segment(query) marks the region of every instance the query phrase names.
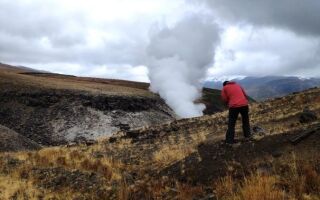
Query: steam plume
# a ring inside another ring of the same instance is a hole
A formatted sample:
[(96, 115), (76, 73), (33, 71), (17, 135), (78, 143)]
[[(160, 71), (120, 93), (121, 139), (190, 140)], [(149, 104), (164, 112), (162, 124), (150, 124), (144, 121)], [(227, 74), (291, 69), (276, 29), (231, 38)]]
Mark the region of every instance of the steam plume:
[(202, 18), (196, 16), (192, 16), (186, 18), (179, 22), (172, 28), (166, 26), (161, 28), (157, 27), (151, 34), (151, 40), (147, 49), (148, 59), (149, 78), (151, 82), (151, 91), (159, 93), (161, 97), (165, 99), (166, 103), (175, 111), (178, 116), (186, 118), (190, 117), (201, 116), (205, 107), (203, 104), (196, 104), (195, 101), (201, 97), (202, 86), (201, 81), (205, 76), (209, 65), (212, 61), (214, 57), (214, 50), (219, 41), (219, 29), (217, 25)]

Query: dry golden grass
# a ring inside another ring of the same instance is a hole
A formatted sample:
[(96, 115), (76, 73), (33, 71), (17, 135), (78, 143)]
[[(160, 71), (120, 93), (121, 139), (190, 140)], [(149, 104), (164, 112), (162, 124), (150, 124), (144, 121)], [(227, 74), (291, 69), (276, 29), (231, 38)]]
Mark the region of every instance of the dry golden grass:
[(12, 199), (16, 198), (17, 199), (36, 199), (40, 193), (31, 183), (17, 179), (14, 179), (11, 177), (0, 176), (0, 199), (3, 200), (12, 198)]
[[(115, 148), (116, 147), (118, 151), (124, 150), (131, 146), (132, 146), (132, 139), (124, 139), (120, 141), (119, 141), (115, 144)], [(102, 141), (101, 141), (102, 143), (104, 142)]]
[[(65, 170), (68, 172), (77, 171), (88, 174), (93, 173), (103, 177), (106, 182), (105, 185), (99, 185), (99, 187), (109, 190), (111, 181), (115, 181), (118, 182), (122, 180), (121, 169), (123, 167), (121, 163), (105, 157), (96, 158), (93, 151), (102, 147), (93, 147), (91, 148), (79, 146), (71, 148), (59, 147), (46, 148), (36, 152), (22, 152), (1, 154), (0, 163), (0, 200), (15, 199), (73, 199), (83, 196), (79, 191), (69, 188), (63, 188), (56, 191), (48, 191), (38, 186), (42, 180), (34, 177), (32, 173), (29, 173), (35, 169), (47, 169), (60, 168)], [(85, 198), (96, 199), (102, 199), (94, 194), (86, 194)], [(19, 163), (10, 168), (10, 162)], [(5, 159), (13, 160), (8, 163)]]
[(286, 192), (276, 187), (276, 183), (278, 183), (277, 177), (271, 176), (263, 176), (259, 174), (254, 174), (249, 177), (244, 179), (244, 181), (240, 184), (229, 176), (222, 179), (215, 184), (215, 192), (218, 200), (279, 200), (286, 199), (285, 193)]
[[(320, 173), (316, 170), (320, 163), (316, 160), (313, 164), (304, 160), (297, 160), (294, 153), (292, 157), (286, 158), (275, 164), (281, 166), (275, 166), (274, 171), (268, 175), (263, 175), (257, 172), (253, 172), (249, 177), (246, 177), (242, 180), (236, 180), (229, 176), (222, 178), (214, 184), (214, 192), (218, 200), (288, 200), (301, 200), (305, 199), (316, 200), (320, 199)], [(285, 166), (286, 171), (279, 170)]]
[(117, 84), (112, 84), (111, 80), (109, 84), (108, 81), (100, 82), (93, 79), (73, 77), (55, 76), (47, 76), (47, 77), (19, 74), (24, 71), (8, 69), (1, 69), (0, 74), (0, 81), (3, 85), (10, 84), (11, 88), (15, 87), (19, 87), (24, 86), (24, 88), (31, 87), (35, 87), (39, 89), (64, 89), (69, 90), (84, 91), (94, 93), (112, 95), (137, 96), (145, 96), (154, 97), (155, 95), (147, 90), (136, 87), (129, 81), (127, 87), (124, 80), (121, 85)]
[(235, 187), (236, 186), (234, 181), (232, 177), (231, 176), (227, 176), (222, 178), (215, 183), (214, 184), (214, 192), (218, 198), (219, 199), (225, 199), (233, 197), (234, 193)]
[(188, 145), (178, 145), (175, 146), (173, 145), (168, 146), (170, 145), (162, 147), (159, 151), (158, 151), (154, 153), (153, 158), (154, 156), (154, 161), (160, 164), (161, 165), (167, 165), (172, 163), (183, 159), (187, 156), (196, 151), (195, 150), (193, 147), (192, 147)]
[[(319, 170), (320, 162), (318, 152), (308, 151), (309, 155), (301, 155), (304, 157), (310, 159), (297, 159), (295, 152), (288, 158), (284, 160), (282, 164), (286, 167), (287, 171), (282, 177), (281, 183), (287, 187), (294, 198), (299, 199), (304, 199), (304, 197), (309, 196), (316, 199), (320, 199), (320, 175)], [(315, 156), (311, 155), (315, 153)]]
[(127, 183), (124, 181), (122, 181), (119, 187), (119, 189), (117, 194), (118, 200), (129, 200), (131, 195), (130, 195), (131, 193), (129, 188), (128, 187)]
[(238, 200), (236, 199), (243, 200), (259, 200), (257, 199), (266, 200), (284, 200), (285, 198), (285, 192), (282, 190), (276, 187), (277, 179), (276, 177), (272, 176), (262, 176), (258, 174), (252, 176), (247, 179), (245, 179), (244, 183), (240, 188), (239, 194), (234, 197), (233, 199)]
[(12, 199), (21, 200), (37, 200), (41, 199), (46, 200), (53, 200), (51, 199), (60, 200), (70, 200), (75, 198), (81, 196), (81, 194), (68, 191), (59, 192), (55, 193), (35, 186), (32, 181), (28, 180), (24, 180), (12, 177), (13, 176), (0, 176), (0, 200), (14, 200)]
[[(110, 159), (106, 157), (96, 158), (94, 157), (92, 149), (88, 149), (79, 147), (70, 148), (58, 147), (54, 147), (50, 148), (46, 148), (36, 152), (20, 152), (16, 153), (4, 154), (1, 156), (8, 156), (25, 162), (17, 169), (14, 170), (11, 175), (14, 177), (18, 178), (22, 176), (27, 173), (31, 168), (35, 166), (39, 168), (50, 168), (61, 167), (68, 170), (79, 170), (87, 172), (93, 172), (97, 173), (101, 175), (108, 180), (118, 180), (122, 178), (119, 171), (123, 166), (121, 162)], [(0, 161), (0, 167), (4, 164)]]
[[(36, 152), (22, 152), (7, 154), (1, 154), (2, 157), (11, 157), (24, 162), (18, 167), (0, 174), (0, 200), (9, 199), (15, 196), (19, 199), (35, 199), (43, 194), (44, 199), (73, 199), (80, 194), (67, 188), (61, 191), (47, 191), (36, 186), (37, 182), (32, 177), (28, 175), (32, 168), (41, 169), (62, 168), (68, 171), (80, 171), (88, 174), (95, 173), (105, 178), (105, 186), (110, 187), (111, 182), (114, 199), (199, 199), (206, 195), (208, 185), (190, 185), (174, 179), (159, 177), (157, 173), (167, 167), (186, 158), (191, 154), (197, 153), (197, 146), (209, 137), (220, 140), (225, 131), (226, 112), (210, 116), (205, 116), (201, 118), (178, 121), (180, 131), (169, 134), (162, 138), (147, 142), (135, 143), (129, 139), (124, 139), (111, 144), (102, 140), (96, 145), (91, 146), (61, 147), (46, 148)], [(232, 199), (237, 200), (246, 200), (309, 199), (320, 200), (320, 178), (319, 169), (320, 163), (318, 153), (304, 149), (309, 156), (298, 156), (286, 156), (278, 161), (274, 161), (273, 171), (267, 175), (262, 175), (255, 171), (244, 179), (239, 178), (235, 179), (231, 175), (221, 179), (214, 184), (214, 193), (219, 199), (224, 200)], [(312, 109), (319, 109), (320, 102), (312, 101), (305, 103), (299, 102), (305, 100), (300, 95), (297, 102), (287, 109), (283, 104), (278, 105), (270, 102), (265, 103), (264, 108), (260, 108), (257, 104), (253, 105), (251, 111), (252, 115), (251, 119), (254, 124), (261, 124), (267, 133), (274, 133), (279, 134), (284, 132), (307, 128), (307, 126), (299, 124), (295, 127), (291, 127), (292, 119), (307, 105), (312, 105)], [(10, 77), (29, 84), (38, 84), (49, 87), (68, 88), (100, 92), (110, 86), (100, 83), (89, 84), (85, 80), (79, 85), (78, 80), (64, 80), (60, 82), (60, 78), (48, 78), (40, 77), (36, 78), (37, 83), (31, 81), (30, 76), (13, 74), (8, 72), (4, 80), (0, 73), (0, 81), (5, 81)], [(7, 168), (6, 163), (0, 159), (0, 169)], [(237, 132), (241, 132), (241, 127), (238, 122)], [(99, 199), (99, 196), (91, 196), (92, 199)], [(270, 110), (261, 114), (255, 114), (265, 110)], [(127, 88), (123, 88), (124, 92), (128, 92)], [(187, 127), (185, 133), (183, 125)], [(115, 90), (120, 88), (116, 85)]]
[[(62, 167), (66, 169), (75, 169), (83, 171), (94, 172), (101, 174), (108, 180), (112, 180), (118, 183), (115, 193), (114, 199), (126, 200), (129, 199), (162, 199), (168, 195), (173, 198), (178, 199), (197, 199), (206, 196), (206, 192), (203, 186), (193, 186), (185, 183), (173, 182), (176, 180), (154, 180), (147, 176), (145, 179), (139, 179), (133, 184), (127, 182), (124, 174), (119, 172), (119, 169), (129, 169), (129, 166), (124, 166), (120, 163), (104, 157), (98, 159), (93, 156), (94, 152), (106, 150), (102, 142), (98, 144), (90, 147), (79, 146), (70, 148), (58, 147), (44, 149), (37, 152), (24, 152), (4, 154), (2, 156), (9, 156), (24, 161), (23, 165), (12, 171), (6, 176), (0, 176), (0, 188), (3, 192), (0, 195), (0, 199), (9, 199), (15, 195), (19, 199), (37, 199), (37, 197), (42, 195), (47, 199), (53, 198), (58, 199), (72, 199), (80, 195), (77, 192), (66, 189), (63, 196), (58, 192), (49, 192), (34, 186), (32, 178), (22, 179), (33, 167), (45, 168), (48, 167)], [(319, 165), (317, 152), (308, 152), (310, 157), (305, 157), (306, 161), (314, 157), (315, 163), (310, 163), (300, 159), (294, 154), (283, 159), (275, 163), (274, 170), (272, 174), (268, 175), (264, 175), (254, 172), (249, 176), (241, 180), (227, 176), (218, 181), (214, 185), (214, 194), (221, 200), (258, 200), (263, 199), (267, 200), (296, 199), (319, 199), (320, 189), (320, 176), (317, 167)], [(169, 159), (161, 156), (158, 162), (163, 163), (173, 162), (184, 158), (191, 150), (179, 149), (174, 153), (182, 154), (178, 156), (174, 155)], [(202, 136), (193, 136), (194, 141), (190, 140), (195, 144), (201, 141)], [(123, 149), (122, 145), (127, 146), (131, 145), (128, 140), (123, 144), (119, 144)], [(184, 138), (180, 141), (187, 145), (188, 140)], [(284, 173), (280, 170), (283, 166), (287, 167)], [(171, 139), (171, 148), (175, 139)], [(167, 155), (172, 155), (168, 152), (161, 152)], [(93, 199), (98, 199), (98, 196), (92, 196)]]
[(193, 186), (186, 184), (177, 184), (177, 199), (182, 200), (191, 200), (199, 198), (205, 195), (205, 192), (203, 187), (201, 186)]
[(190, 139), (187, 139), (183, 137), (179, 137), (178, 139), (175, 137), (169, 137), (169, 141), (162, 144), (158, 151), (154, 152), (153, 155), (153, 161), (161, 166), (165, 166), (181, 160), (193, 153), (198, 151), (197, 150), (197, 146), (201, 143), (206, 140), (206, 136), (205, 134), (200, 132), (200, 133), (190, 135)]

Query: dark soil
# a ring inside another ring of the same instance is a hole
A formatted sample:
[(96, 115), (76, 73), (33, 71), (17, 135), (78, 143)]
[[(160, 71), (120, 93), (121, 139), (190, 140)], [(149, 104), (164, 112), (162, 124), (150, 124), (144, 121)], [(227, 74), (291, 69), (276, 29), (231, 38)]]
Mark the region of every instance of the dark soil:
[[(168, 118), (163, 121), (173, 119), (172, 113), (161, 98), (154, 98), (134, 96), (125, 96), (95, 95), (83, 92), (78, 92), (67, 90), (40, 90), (35, 89), (32, 91), (2, 91), (0, 95), (0, 123), (14, 130), (24, 136), (42, 145), (58, 145), (67, 143), (64, 139), (53, 132), (54, 127), (52, 127), (55, 121), (59, 120), (63, 120), (67, 122), (59, 132), (63, 132), (63, 129), (68, 129), (82, 123), (88, 123), (90, 126), (90, 120), (94, 120), (87, 109), (93, 109), (99, 112), (107, 114), (113, 111), (120, 113), (134, 113), (148, 111), (161, 113)], [(121, 128), (129, 128), (113, 119), (114, 126)], [(89, 121), (83, 121), (89, 119)]]
[[(287, 156), (294, 152), (299, 156), (299, 151), (307, 151), (307, 147), (313, 150), (320, 151), (320, 129), (297, 145), (291, 144), (290, 139), (301, 132), (305, 131), (305, 128), (297, 131), (288, 133), (278, 134), (267, 136), (257, 141), (240, 141), (237, 147), (227, 146), (223, 141), (209, 140), (203, 143), (198, 146), (198, 154), (193, 154), (181, 161), (163, 170), (160, 174), (165, 176), (174, 177), (181, 181), (196, 184), (210, 184), (212, 181), (217, 179), (226, 175), (231, 175), (235, 177), (241, 178), (253, 171), (259, 169), (268, 170), (268, 167), (271, 167), (273, 159), (283, 156)], [(313, 125), (307, 129), (312, 129)], [(200, 159), (196, 158), (200, 155)]]
[(33, 150), (37, 150), (41, 148), (42, 147), (35, 142), (5, 127), (0, 125), (0, 152), (19, 151)]

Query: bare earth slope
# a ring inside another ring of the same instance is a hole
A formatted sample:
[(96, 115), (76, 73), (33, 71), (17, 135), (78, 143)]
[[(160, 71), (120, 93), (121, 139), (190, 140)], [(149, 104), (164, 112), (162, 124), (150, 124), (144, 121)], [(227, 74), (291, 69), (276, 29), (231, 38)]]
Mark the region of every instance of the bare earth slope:
[[(238, 146), (232, 147), (223, 144), (224, 134), (226, 130), (227, 112), (197, 118), (180, 120), (134, 130), (120, 132), (115, 136), (92, 145), (68, 146), (63, 147), (47, 148), (30, 153), (16, 153), (1, 155), (0, 164), (0, 187), (3, 191), (0, 195), (4, 199), (13, 197), (29, 199), (48, 199), (53, 198), (64, 199), (230, 199), (249, 200), (268, 199), (272, 200), (285, 199), (319, 199), (320, 195), (320, 141), (320, 88), (315, 88), (307, 91), (260, 103), (255, 103), (250, 106), (250, 112), (251, 122), (256, 141), (243, 141), (241, 131), (241, 126), (237, 126), (237, 139), (241, 141)], [(298, 143), (293, 144), (290, 140), (300, 134), (309, 132), (313, 133)]]
[[(16, 67), (0, 63), (0, 123), (28, 138), (42, 145), (55, 145), (64, 144), (72, 142), (82, 142), (108, 136), (121, 130), (129, 130), (152, 125), (156, 125), (173, 121), (176, 117), (173, 112), (158, 95), (151, 93), (148, 89), (150, 84), (137, 82), (118, 80), (80, 77), (43, 72), (24, 67)], [(206, 107), (205, 114), (211, 114), (226, 109), (220, 99), (220, 91), (208, 89), (204, 89), (203, 97), (199, 102), (204, 103)]]
[(25, 137), (29, 138), (42, 145), (56, 145), (76, 141), (89, 140), (107, 136), (120, 130), (128, 130), (134, 128), (171, 121), (175, 118), (175, 115), (162, 99), (148, 91), (144, 84), (126, 81), (85, 78), (55, 74), (34, 72), (7, 65), (0, 65), (0, 123), (14, 130)]
[(29, 150), (37, 150), (41, 148), (42, 147), (33, 141), (23, 136), (22, 136), (15, 132), (11, 130), (6, 127), (0, 125), (0, 152), (24, 151)]

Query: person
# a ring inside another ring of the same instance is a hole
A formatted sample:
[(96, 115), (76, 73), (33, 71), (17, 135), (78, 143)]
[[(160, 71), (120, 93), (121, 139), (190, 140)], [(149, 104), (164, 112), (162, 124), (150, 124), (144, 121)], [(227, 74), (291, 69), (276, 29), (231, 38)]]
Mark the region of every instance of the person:
[(249, 114), (248, 97), (244, 90), (240, 85), (235, 82), (230, 81), (226, 81), (224, 82), (223, 83), (223, 88), (221, 93), (222, 99), (228, 106), (229, 107), (228, 122), (228, 129), (226, 133), (226, 138), (225, 142), (228, 144), (234, 144), (235, 127), (236, 123), (239, 113), (241, 114), (242, 118), (242, 126), (245, 139), (246, 138), (250, 139), (251, 137), (250, 129)]

